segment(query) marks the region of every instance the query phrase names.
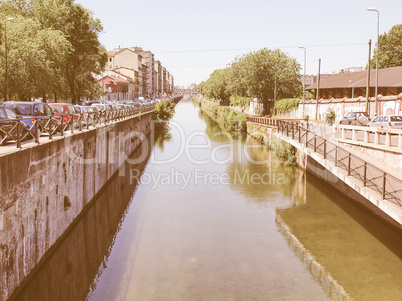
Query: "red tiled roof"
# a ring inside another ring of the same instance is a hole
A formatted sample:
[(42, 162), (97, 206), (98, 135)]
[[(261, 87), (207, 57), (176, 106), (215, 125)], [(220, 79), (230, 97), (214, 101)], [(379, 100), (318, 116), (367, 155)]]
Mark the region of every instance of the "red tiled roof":
[(113, 76), (107, 76), (110, 78), (114, 81), (116, 82), (123, 83), (129, 83), (128, 81), (122, 78)]
[(104, 78), (99, 79), (98, 82), (102, 82), (103, 79), (109, 78), (113, 81), (117, 83), (125, 83), (129, 84), (131, 82), (127, 80), (119, 77), (108, 75), (106, 76), (104, 76)]
[[(320, 89), (341, 88), (349, 88), (353, 87), (362, 88), (367, 86), (367, 70), (364, 71), (340, 73), (324, 78), (320, 80)], [(402, 66), (400, 67), (396, 67), (380, 69), (378, 71), (378, 87), (402, 87)], [(376, 79), (376, 69), (370, 71), (370, 87), (374, 87)], [(316, 83), (305, 88), (312, 90), (317, 88)]]

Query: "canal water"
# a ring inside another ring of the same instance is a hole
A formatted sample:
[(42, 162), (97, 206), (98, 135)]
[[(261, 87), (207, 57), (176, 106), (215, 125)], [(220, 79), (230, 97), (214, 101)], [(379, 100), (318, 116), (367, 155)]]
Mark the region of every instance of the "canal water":
[[(147, 156), (134, 164), (125, 164), (124, 171), (115, 176), (72, 230), (16, 298), (20, 300), (277, 300), (402, 300), (402, 237), (346, 198), (327, 187), (317, 179), (297, 168), (283, 166), (272, 153), (247, 137), (228, 134), (193, 104), (188, 97), (177, 104), (175, 116), (161, 134), (147, 144), (150, 148)], [(144, 149), (136, 154), (139, 158)]]

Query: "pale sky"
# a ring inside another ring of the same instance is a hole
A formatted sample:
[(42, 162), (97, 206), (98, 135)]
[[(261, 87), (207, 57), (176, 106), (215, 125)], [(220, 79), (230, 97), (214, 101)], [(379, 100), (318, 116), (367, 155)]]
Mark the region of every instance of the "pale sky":
[(304, 51), (297, 46), (305, 46), (307, 55), (306, 74), (318, 74), (318, 58), (322, 59), (321, 74), (349, 67), (364, 67), (368, 60), (368, 42), (370, 38), (375, 45), (377, 32), (377, 13), (367, 11), (367, 7), (375, 7), (380, 13), (380, 34), (387, 32), (395, 25), (402, 23), (402, 0), (343, 0), (333, 1), (317, 0), (293, 1), (249, 0), (245, 1), (233, 0), (204, 0), (200, 1), (186, 0), (76, 0), (100, 19), (105, 31), (99, 38), (108, 51), (120, 47), (140, 46), (145, 50), (150, 50), (174, 76), (176, 85), (188, 85), (206, 80), (214, 70), (226, 67), (236, 57), (261, 48), (280, 49), (296, 59), (304, 67)]

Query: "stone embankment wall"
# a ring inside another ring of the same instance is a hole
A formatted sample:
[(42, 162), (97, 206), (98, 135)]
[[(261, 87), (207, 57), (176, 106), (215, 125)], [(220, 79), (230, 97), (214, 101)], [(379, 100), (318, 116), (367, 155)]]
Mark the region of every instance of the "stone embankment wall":
[[(1, 176), (0, 185), (0, 300), (7, 300), (13, 292), (47, 256), (58, 242), (102, 188), (117, 171), (123, 176), (127, 176), (123, 165), (128, 155), (141, 145), (147, 147), (148, 143), (141, 143), (151, 129), (152, 112), (136, 117), (128, 119), (105, 126), (23, 149), (0, 157)], [(146, 156), (150, 151), (146, 149), (142, 151)], [(60, 268), (65, 268), (62, 262)]]

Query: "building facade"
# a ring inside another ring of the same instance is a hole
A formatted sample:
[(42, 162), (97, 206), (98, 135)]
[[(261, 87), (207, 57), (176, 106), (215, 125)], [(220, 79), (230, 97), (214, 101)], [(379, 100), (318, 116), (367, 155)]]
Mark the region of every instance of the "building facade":
[(173, 93), (174, 79), (172, 75), (162, 65), (160, 61), (154, 59), (154, 54), (150, 51), (145, 51), (140, 47), (132, 47), (128, 48), (118, 48), (108, 52), (108, 61), (105, 69), (108, 71), (113, 71), (131, 79), (132, 87), (130, 96), (133, 99), (140, 97), (152, 98), (170, 95)]

